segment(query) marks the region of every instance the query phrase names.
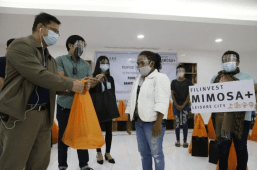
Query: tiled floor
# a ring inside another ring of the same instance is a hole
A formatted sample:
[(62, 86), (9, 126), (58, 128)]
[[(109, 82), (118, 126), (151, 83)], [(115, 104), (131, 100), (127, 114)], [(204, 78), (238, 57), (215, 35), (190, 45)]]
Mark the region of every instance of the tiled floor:
[[(131, 136), (124, 132), (113, 132), (113, 141), (112, 145), (111, 154), (115, 160), (117, 164), (111, 164), (106, 161), (105, 160), (103, 165), (97, 164), (96, 159), (96, 150), (89, 150), (89, 158), (90, 156), (89, 165), (95, 170), (141, 170), (141, 159), (137, 147), (137, 143), (135, 133), (134, 131)], [(188, 149), (182, 147), (178, 148), (174, 146), (175, 138), (175, 131), (166, 131), (163, 144), (165, 157), (165, 164), (166, 170), (216, 170), (216, 165), (208, 162), (208, 158), (193, 157), (188, 153)], [(248, 142), (249, 159), (248, 164), (249, 170), (257, 170), (257, 142), (249, 141)], [(76, 150), (69, 148), (68, 153), (68, 163), (69, 167), (68, 170), (79, 170), (77, 154)], [(57, 151), (57, 143), (52, 148), (51, 159), (50, 164), (48, 170), (58, 170)], [(192, 130), (189, 130), (189, 136), (188, 140), (190, 140)], [(181, 132), (181, 136), (183, 135)]]

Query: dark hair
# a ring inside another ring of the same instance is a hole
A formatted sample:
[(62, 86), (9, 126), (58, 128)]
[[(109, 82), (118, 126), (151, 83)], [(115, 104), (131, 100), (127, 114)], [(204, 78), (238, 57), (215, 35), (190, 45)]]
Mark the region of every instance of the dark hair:
[[(101, 74), (102, 70), (101, 72), (100, 66), (100, 62), (103, 60), (108, 60), (109, 63), (109, 59), (105, 56), (101, 56), (97, 59), (95, 68), (93, 73), (93, 77), (95, 77), (99, 74)], [(109, 68), (106, 72), (106, 75), (109, 80), (110, 74), (110, 70)]]
[(178, 65), (176, 69), (176, 73), (177, 73), (177, 69), (180, 68), (184, 68), (184, 69), (186, 68), (182, 65)]
[(182, 65), (178, 65), (176, 69), (180, 68), (184, 68), (184, 69), (186, 68)]
[(237, 61), (240, 61), (240, 58), (238, 53), (234, 51), (226, 51), (223, 55), (233, 54), (237, 56), (236, 57)]
[(12, 42), (12, 41), (16, 40), (13, 38), (11, 40), (10, 38), (7, 42), (7, 47), (9, 47), (9, 46)]
[(55, 17), (49, 14), (45, 13), (41, 13), (37, 15), (36, 14), (32, 29), (33, 32), (35, 32), (38, 24), (41, 23), (42, 25), (46, 25), (50, 24), (51, 20), (52, 21), (58, 24), (59, 25), (62, 23)]
[(67, 51), (71, 50), (70, 49), (68, 45), (69, 44), (76, 44), (74, 43), (78, 40), (81, 40), (85, 42), (85, 41), (81, 36), (77, 35), (72, 35), (67, 39), (66, 44)]
[(148, 60), (156, 62), (155, 63), (154, 68), (158, 70), (159, 72), (162, 68), (161, 57), (158, 53), (154, 53), (150, 51), (142, 51), (139, 55), (139, 56), (142, 55), (146, 56), (148, 59)]

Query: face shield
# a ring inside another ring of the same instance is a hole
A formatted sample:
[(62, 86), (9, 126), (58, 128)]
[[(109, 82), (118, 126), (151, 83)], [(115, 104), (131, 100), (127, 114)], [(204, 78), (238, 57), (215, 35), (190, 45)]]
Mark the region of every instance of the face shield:
[(180, 77), (184, 77), (185, 71), (185, 69), (183, 68), (178, 68), (177, 71), (177, 75)]
[(74, 56), (78, 58), (80, 58), (82, 55), (86, 48), (86, 43), (85, 42), (81, 40), (77, 40), (74, 45), (75, 51), (74, 52)]
[(236, 55), (232, 54), (227, 54), (229, 55), (223, 55), (222, 58), (222, 69), (227, 72), (231, 72), (235, 71), (237, 66), (236, 63), (237, 59)]
[(232, 54), (226, 54), (228, 55), (223, 55), (222, 58), (222, 63), (232, 62), (236, 62), (237, 60), (237, 59), (236, 55)]

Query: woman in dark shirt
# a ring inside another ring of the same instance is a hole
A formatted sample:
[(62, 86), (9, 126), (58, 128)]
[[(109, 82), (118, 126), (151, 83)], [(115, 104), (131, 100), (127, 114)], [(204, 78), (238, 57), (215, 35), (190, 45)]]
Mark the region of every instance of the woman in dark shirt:
[(178, 78), (172, 81), (171, 86), (171, 94), (173, 101), (173, 112), (176, 122), (175, 130), (176, 132), (176, 136), (177, 142), (174, 144), (178, 147), (179, 147), (181, 146), (180, 141), (180, 121), (182, 117), (184, 140), (183, 147), (186, 148), (188, 147), (187, 139), (188, 131), (188, 117), (190, 108), (189, 107), (189, 86), (192, 85), (192, 82), (184, 77), (185, 72), (185, 68), (181, 65), (180, 64), (177, 68), (177, 72)]
[[(95, 69), (93, 75), (93, 77), (100, 77), (97, 75), (102, 74), (104, 75), (102, 79), (101, 83), (97, 84), (95, 87), (90, 89), (90, 93), (92, 94), (93, 93), (102, 92), (106, 89), (112, 89), (114, 92), (115, 94), (115, 89), (114, 80), (112, 76), (110, 76), (109, 66), (109, 61), (107, 57), (105, 56), (100, 56), (97, 60)], [(106, 136), (105, 135), (106, 148), (105, 159), (108, 160), (109, 163), (115, 163), (114, 159), (111, 157), (110, 152), (112, 140), (112, 120), (108, 121), (99, 123), (101, 127), (105, 126)], [(97, 161), (99, 164), (103, 164), (103, 157), (101, 152), (101, 148), (97, 149)]]

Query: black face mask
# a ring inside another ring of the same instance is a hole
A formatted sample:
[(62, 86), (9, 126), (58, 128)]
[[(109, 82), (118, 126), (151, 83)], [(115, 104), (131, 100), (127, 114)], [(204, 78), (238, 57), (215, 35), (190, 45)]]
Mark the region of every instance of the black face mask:
[(81, 54), (82, 56), (83, 50), (81, 48), (77, 47), (76, 47), (74, 52), (74, 56), (78, 58), (80, 58)]

